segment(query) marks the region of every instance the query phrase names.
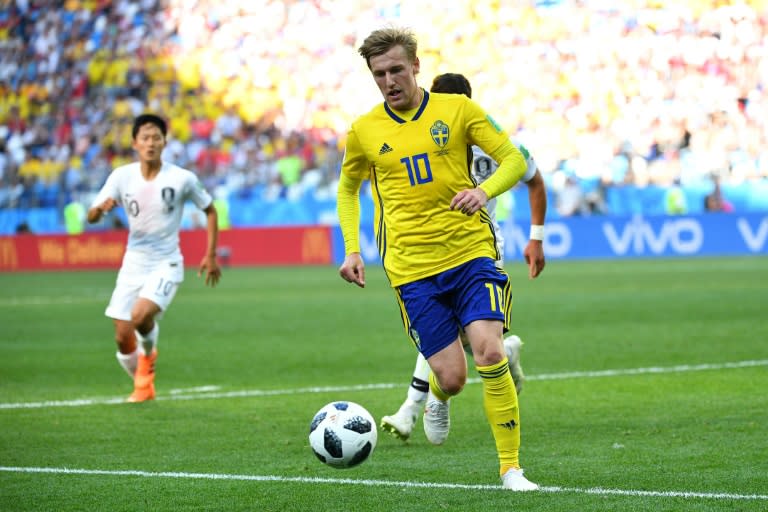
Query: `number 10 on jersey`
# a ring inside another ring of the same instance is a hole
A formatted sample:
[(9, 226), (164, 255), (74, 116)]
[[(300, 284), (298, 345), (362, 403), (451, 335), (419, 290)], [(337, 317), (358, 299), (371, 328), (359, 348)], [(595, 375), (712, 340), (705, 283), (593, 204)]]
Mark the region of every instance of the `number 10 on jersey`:
[(433, 181), (432, 172), (427, 153), (423, 153), (403, 158), (400, 161), (405, 164), (408, 174), (411, 186), (420, 185)]

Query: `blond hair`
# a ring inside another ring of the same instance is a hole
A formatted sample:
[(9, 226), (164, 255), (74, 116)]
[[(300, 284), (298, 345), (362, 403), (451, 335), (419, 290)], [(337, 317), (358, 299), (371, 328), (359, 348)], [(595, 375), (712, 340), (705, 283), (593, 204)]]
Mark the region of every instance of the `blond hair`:
[(410, 63), (416, 61), (417, 45), (417, 41), (413, 32), (409, 29), (391, 26), (373, 31), (364, 41), (358, 50), (361, 56), (365, 59), (370, 70), (370, 58), (383, 55), (395, 46), (402, 46)]

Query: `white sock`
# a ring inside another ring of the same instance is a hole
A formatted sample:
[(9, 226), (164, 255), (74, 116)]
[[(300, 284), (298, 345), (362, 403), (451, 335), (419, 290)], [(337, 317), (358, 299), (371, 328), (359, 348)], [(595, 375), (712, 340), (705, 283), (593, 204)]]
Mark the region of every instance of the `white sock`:
[(142, 352), (142, 354), (147, 355), (151, 354), (153, 350), (155, 350), (157, 346), (159, 334), (159, 323), (155, 322), (153, 327), (150, 332), (145, 335), (143, 335), (136, 330), (135, 333), (140, 348)]
[(428, 363), (422, 354), (418, 353), (417, 359), (413, 374), (411, 383), (408, 389), (407, 396), (408, 400), (415, 403), (422, 403), (426, 400), (429, 387), (428, 379), (430, 370)]
[(116, 357), (120, 365), (127, 373), (132, 379), (134, 378), (137, 366), (138, 360), (139, 350), (138, 348), (129, 354), (123, 354), (117, 350)]

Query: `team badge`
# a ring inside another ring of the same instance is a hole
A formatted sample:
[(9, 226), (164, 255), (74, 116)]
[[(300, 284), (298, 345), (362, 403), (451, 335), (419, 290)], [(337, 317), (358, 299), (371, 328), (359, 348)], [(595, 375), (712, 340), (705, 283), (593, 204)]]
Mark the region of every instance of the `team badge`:
[(412, 339), (417, 347), (418, 348), (420, 348), (420, 340), (419, 335), (416, 329), (411, 327), (410, 331), (410, 335)]
[(174, 206), (175, 190), (170, 187), (164, 187), (161, 191), (161, 195), (164, 205), (163, 212), (167, 214), (173, 212)]
[(440, 148), (444, 148), (447, 144), (449, 140), (449, 128), (447, 124), (440, 120), (438, 120), (431, 126), (430, 130), (431, 136), (433, 140)]

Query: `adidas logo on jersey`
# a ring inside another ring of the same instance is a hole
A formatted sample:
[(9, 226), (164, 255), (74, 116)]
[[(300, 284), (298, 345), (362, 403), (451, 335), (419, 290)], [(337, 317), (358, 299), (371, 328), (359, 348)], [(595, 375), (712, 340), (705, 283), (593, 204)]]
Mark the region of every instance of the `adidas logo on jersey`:
[(393, 148), (386, 143), (384, 143), (380, 149), (379, 154), (380, 155), (393, 151)]

